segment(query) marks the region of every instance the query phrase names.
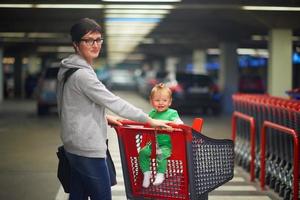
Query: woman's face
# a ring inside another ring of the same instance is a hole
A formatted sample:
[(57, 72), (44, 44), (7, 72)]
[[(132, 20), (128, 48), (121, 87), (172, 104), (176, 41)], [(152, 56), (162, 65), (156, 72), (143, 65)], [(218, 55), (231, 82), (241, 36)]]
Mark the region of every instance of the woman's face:
[(82, 56), (89, 64), (92, 64), (93, 60), (98, 57), (99, 54), (101, 49), (102, 43), (103, 41), (100, 33), (98, 32), (89, 32), (82, 37), (80, 42), (75, 44), (75, 48), (76, 48), (78, 54)]

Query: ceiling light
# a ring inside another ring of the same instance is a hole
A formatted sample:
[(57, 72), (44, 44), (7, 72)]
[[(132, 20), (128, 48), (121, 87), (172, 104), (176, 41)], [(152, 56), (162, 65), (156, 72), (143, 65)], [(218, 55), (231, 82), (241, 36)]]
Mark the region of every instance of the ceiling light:
[(266, 49), (256, 49), (242, 48), (238, 48), (237, 50), (237, 54), (240, 55), (246, 55), (259, 56), (268, 57), (268, 50)]
[(32, 33), (28, 33), (27, 36), (29, 38), (63, 38), (68, 37), (64, 34), (60, 33), (44, 33), (34, 32), (30, 32)]
[(98, 9), (103, 8), (103, 5), (99, 4), (0, 4), (0, 8), (48, 8), (61, 9), (59, 8), (68, 9)]
[(176, 7), (173, 5), (147, 5), (139, 4), (141, 5), (133, 4), (135, 5), (130, 4), (124, 5), (126, 4), (111, 4), (109, 5), (105, 5), (104, 8), (109, 9), (159, 9), (168, 10), (173, 9)]
[(264, 41), (268, 39), (268, 37), (263, 35), (252, 35), (251, 38), (252, 40), (257, 41)]
[(32, 8), (32, 4), (0, 4), (0, 8)]
[(159, 19), (164, 18), (164, 15), (156, 14), (106, 14), (105, 17), (108, 18), (141, 18), (145, 19), (147, 18), (152, 19), (150, 18), (155, 19)]
[(0, 37), (4, 37), (17, 38), (21, 38), (25, 37), (25, 33), (23, 32), (2, 32), (1, 34), (0, 32)]
[(14, 64), (15, 62), (15, 58), (13, 57), (3, 57), (2, 62), (4, 64)]
[(37, 48), (37, 52), (53, 52), (66, 53), (70, 53), (74, 52), (74, 48), (71, 46), (57, 46), (59, 47), (53, 46), (40, 46)]
[(300, 7), (288, 7), (272, 6), (242, 6), (242, 9), (245, 10), (263, 11), (300, 11)]
[(64, 9), (68, 8), (73, 9), (99, 9), (103, 8), (103, 5), (99, 4), (36, 4), (35, 7), (38, 8), (51, 8), (62, 9), (60, 8)]
[(169, 14), (170, 11), (168, 10), (157, 10), (149, 9), (151, 10), (145, 9), (109, 9), (105, 10), (105, 13), (108, 14), (133, 14), (131, 13), (140, 14)]
[(155, 2), (156, 3), (160, 2), (164, 3), (166, 2), (171, 3), (175, 2), (179, 2), (182, 0), (101, 0), (104, 2), (144, 2), (151, 3)]

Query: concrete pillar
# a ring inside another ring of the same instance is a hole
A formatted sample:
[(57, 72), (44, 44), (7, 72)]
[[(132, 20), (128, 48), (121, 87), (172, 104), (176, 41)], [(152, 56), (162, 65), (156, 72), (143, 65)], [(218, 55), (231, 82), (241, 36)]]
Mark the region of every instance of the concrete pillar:
[(225, 42), (220, 44), (220, 63), (219, 80), (221, 92), (223, 93), (223, 109), (224, 113), (231, 113), (233, 110), (232, 98), (232, 94), (236, 93), (237, 92), (238, 76), (238, 58), (236, 50), (237, 50), (237, 45), (238, 44)]
[(173, 57), (167, 57), (166, 60), (166, 71), (169, 72), (169, 76), (170, 80), (175, 80), (176, 76), (177, 66), (179, 60), (177, 59), (179, 58)]
[(39, 57), (35, 54), (31, 54), (28, 58), (28, 62), (27, 73), (30, 74), (35, 74), (39, 72), (40, 70), (41, 72), (41, 62), (42, 62), (40, 57)]
[(193, 51), (193, 63), (194, 73), (199, 74), (205, 74), (207, 73), (205, 65), (206, 63), (206, 53), (205, 51), (201, 49), (198, 49)]
[(0, 103), (3, 102), (4, 98), (4, 86), (3, 81), (4, 83), (3, 68), (3, 50), (0, 46)]
[(272, 29), (269, 34), (269, 54), (268, 79), (268, 94), (275, 96), (282, 96), (280, 97), (286, 96), (285, 91), (292, 89), (292, 30), (288, 29)]
[(23, 77), (22, 60), (22, 56), (19, 54), (18, 53), (15, 57), (14, 70), (14, 94), (15, 98), (22, 98), (24, 96)]
[(163, 71), (163, 69), (160, 61), (159, 60), (155, 60), (152, 62), (152, 66), (155, 71)]
[(177, 59), (179, 58), (173, 57), (167, 57), (166, 60), (166, 69), (167, 71), (172, 73), (176, 73), (177, 65), (179, 60)]

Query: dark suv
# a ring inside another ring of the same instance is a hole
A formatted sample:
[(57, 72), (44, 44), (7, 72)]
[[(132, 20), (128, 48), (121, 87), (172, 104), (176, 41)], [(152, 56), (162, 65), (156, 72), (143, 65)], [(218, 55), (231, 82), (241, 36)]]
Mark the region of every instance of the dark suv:
[(196, 111), (200, 109), (205, 112), (211, 110), (213, 114), (218, 115), (221, 111), (221, 95), (218, 86), (210, 76), (201, 74), (177, 73), (176, 76), (176, 80), (168, 84), (173, 92), (173, 100), (172, 107), (178, 110), (183, 113), (187, 112)]
[(39, 79), (36, 92), (37, 102), (37, 114), (40, 115), (44, 115), (49, 113), (50, 109), (54, 109), (57, 110), (56, 90), (57, 82), (57, 76), (59, 68), (59, 64), (52, 64), (51, 67), (48, 67), (44, 69)]

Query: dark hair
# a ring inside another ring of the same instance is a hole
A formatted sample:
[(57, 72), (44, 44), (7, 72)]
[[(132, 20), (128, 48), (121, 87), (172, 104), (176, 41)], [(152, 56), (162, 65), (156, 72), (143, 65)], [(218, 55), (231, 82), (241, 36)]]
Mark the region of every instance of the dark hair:
[(81, 19), (72, 26), (70, 32), (71, 37), (73, 42), (79, 42), (83, 36), (89, 32), (97, 32), (101, 33), (101, 29), (102, 30), (100, 26), (95, 20), (88, 18), (85, 18)]

